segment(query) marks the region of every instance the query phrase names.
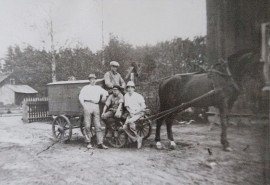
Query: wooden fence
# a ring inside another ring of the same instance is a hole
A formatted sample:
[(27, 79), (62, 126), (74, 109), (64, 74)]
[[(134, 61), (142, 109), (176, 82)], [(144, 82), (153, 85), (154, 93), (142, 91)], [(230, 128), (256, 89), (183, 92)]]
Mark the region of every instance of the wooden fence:
[(24, 99), (23, 104), (23, 121), (29, 123), (39, 121), (51, 121), (53, 117), (49, 116), (48, 103), (48, 98), (46, 97), (43, 98), (28, 98)]

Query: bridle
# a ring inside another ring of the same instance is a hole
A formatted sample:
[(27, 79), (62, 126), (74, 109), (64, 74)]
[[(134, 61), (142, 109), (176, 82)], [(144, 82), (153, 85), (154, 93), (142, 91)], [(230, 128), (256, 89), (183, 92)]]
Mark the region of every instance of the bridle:
[[(230, 80), (234, 88), (238, 91), (240, 91), (240, 89), (238, 85), (235, 81), (233, 77), (229, 68), (228, 63), (227, 61), (221, 58), (221, 59), (218, 60), (220, 61), (211, 66), (211, 68), (206, 72), (209, 73), (214, 73), (224, 77), (230, 78)], [(214, 68), (218, 65), (222, 66), (225, 65), (225, 67), (226, 73), (220, 71)]]

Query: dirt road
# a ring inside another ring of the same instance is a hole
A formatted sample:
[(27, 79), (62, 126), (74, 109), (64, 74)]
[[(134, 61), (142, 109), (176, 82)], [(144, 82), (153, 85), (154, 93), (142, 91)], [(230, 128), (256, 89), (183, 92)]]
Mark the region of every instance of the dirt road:
[[(93, 150), (87, 150), (83, 144), (84, 143), (78, 130), (73, 136), (72, 141), (68, 144), (63, 144), (57, 143), (47, 150), (38, 155), (38, 153), (45, 149), (52, 144), (51, 125), (43, 123), (39, 123), (23, 124), (20, 117), (0, 117), (0, 184), (18, 184), (22, 185), (37, 184), (119, 184), (127, 185), (132, 184), (216, 184), (263, 184), (264, 128), (264, 123), (258, 122), (251, 126), (238, 127), (234, 126), (229, 128), (228, 135), (229, 140), (234, 151), (229, 153), (221, 151), (220, 138), (220, 128), (215, 126), (213, 131), (208, 131), (208, 126), (203, 124), (183, 125), (175, 125), (173, 128), (177, 145), (177, 150), (171, 151), (166, 149), (158, 151), (154, 147), (153, 139), (154, 133), (144, 145), (143, 149), (139, 150), (134, 147), (119, 149), (110, 148), (106, 151), (97, 149)], [(167, 146), (165, 127), (162, 127), (162, 133), (163, 143)], [(213, 155), (209, 155), (208, 147), (211, 154)]]

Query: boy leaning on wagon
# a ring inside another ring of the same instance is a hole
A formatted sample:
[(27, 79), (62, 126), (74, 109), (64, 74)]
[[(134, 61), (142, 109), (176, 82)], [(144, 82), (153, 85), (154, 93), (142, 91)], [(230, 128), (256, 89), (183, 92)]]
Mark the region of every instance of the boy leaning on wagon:
[(125, 82), (121, 76), (117, 71), (118, 67), (119, 67), (119, 63), (115, 61), (111, 61), (110, 64), (111, 68), (112, 69), (104, 74), (104, 78), (106, 89), (108, 89), (110, 94), (111, 93), (112, 93), (111, 89), (112, 89), (114, 85), (117, 85), (121, 87), (121, 90), (124, 90), (125, 88), (125, 84), (126, 86)]
[(133, 142), (137, 141), (137, 148), (141, 148), (142, 142), (142, 138), (138, 135), (136, 130), (136, 126), (135, 122), (143, 116), (145, 115), (145, 107), (146, 109), (145, 101), (143, 97), (143, 96), (136, 92), (134, 92), (135, 90), (135, 85), (133, 81), (129, 81), (127, 84), (127, 92), (124, 97), (124, 104), (129, 114), (123, 127), (123, 128), (126, 132)]
[(88, 143), (87, 148), (91, 149), (92, 147), (91, 143), (91, 138), (87, 133), (91, 133), (90, 132), (91, 122), (92, 119), (94, 124), (96, 133), (98, 148), (105, 149), (109, 148), (103, 144), (103, 135), (100, 122), (100, 112), (99, 105), (100, 97), (102, 97), (102, 102), (105, 102), (108, 95), (108, 92), (101, 87), (96, 85), (95, 86), (96, 78), (95, 74), (90, 74), (89, 77), (89, 85), (84, 86), (81, 90), (79, 96), (79, 100), (84, 110), (84, 120), (86, 132), (85, 137), (85, 142)]

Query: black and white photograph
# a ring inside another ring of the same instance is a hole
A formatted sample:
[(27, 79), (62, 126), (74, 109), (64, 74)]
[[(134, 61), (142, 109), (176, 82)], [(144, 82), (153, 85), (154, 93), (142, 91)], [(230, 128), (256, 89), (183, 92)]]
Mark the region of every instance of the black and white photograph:
[(270, 185), (270, 1), (270, 0), (0, 0), (0, 185), (248, 185)]

